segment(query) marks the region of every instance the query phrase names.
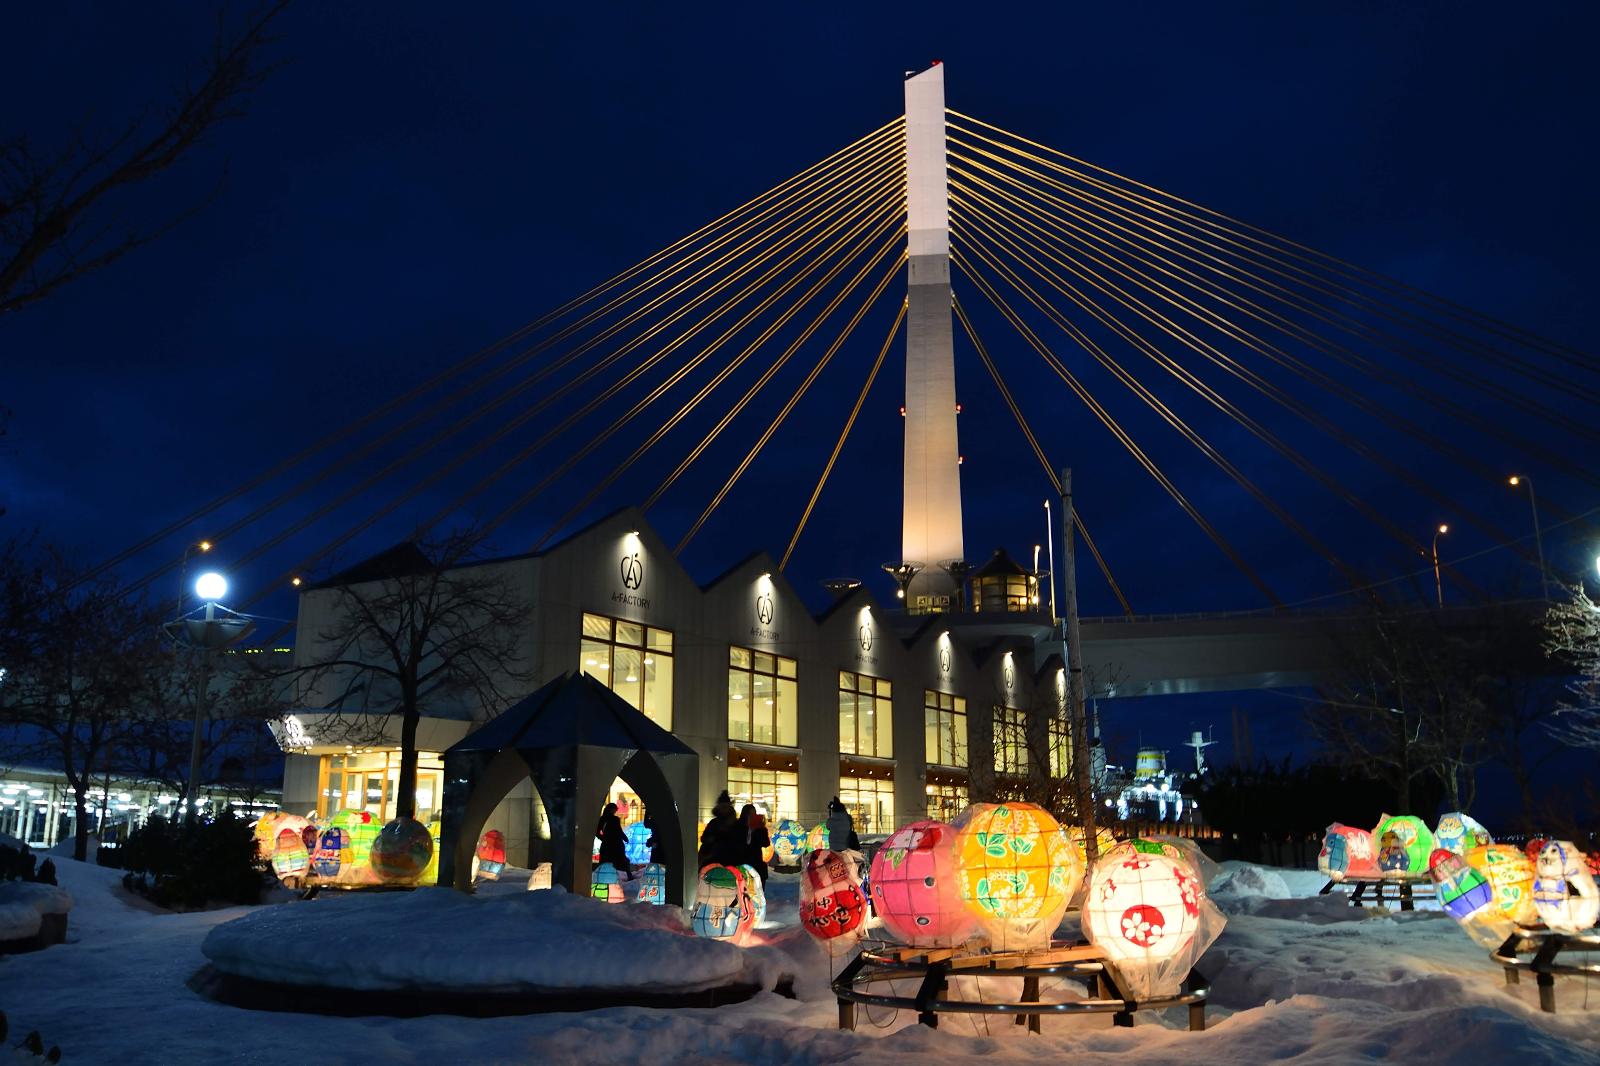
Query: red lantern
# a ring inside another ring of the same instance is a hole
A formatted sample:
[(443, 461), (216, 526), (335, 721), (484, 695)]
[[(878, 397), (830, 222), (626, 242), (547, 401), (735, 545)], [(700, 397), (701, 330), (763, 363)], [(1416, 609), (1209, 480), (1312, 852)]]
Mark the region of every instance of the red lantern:
[(854, 862), (833, 851), (822, 849), (808, 853), (803, 876), (799, 909), (802, 926), (832, 955), (846, 953), (865, 933), (866, 900), (861, 889)]

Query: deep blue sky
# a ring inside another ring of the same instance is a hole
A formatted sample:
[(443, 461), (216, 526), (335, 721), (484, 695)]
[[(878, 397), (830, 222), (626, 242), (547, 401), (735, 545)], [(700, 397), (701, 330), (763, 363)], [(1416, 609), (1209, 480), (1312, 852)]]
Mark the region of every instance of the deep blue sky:
[[(1600, 350), (1592, 307), (1600, 229), (1592, 202), (1594, 5), (1179, 3), (1046, 6), (1031, 14), (965, 5), (906, 7), (623, 6), (556, 14), (541, 5), (303, 5), (282, 17), (275, 54), (286, 62), (240, 119), (160, 190), (128, 197), (129, 210), (170, 211), (205, 191), (225, 162), (228, 178), (216, 200), (160, 243), (0, 324), (0, 401), (16, 411), (0, 470), (5, 521), (100, 559), (354, 416), (890, 119), (901, 110), (901, 71), (944, 60), (951, 106), (1587, 350)], [(107, 129), (171, 87), (204, 49), (211, 27), (194, 5), (83, 4), (17, 11), (0, 53), (1, 134), (23, 129), (48, 147), (77, 123)], [(1082, 509), (1139, 611), (1259, 607), (1263, 601), (1059, 389), (1028, 397), (1055, 459), (1075, 466)], [(891, 363), (791, 573), (801, 587), (843, 573), (869, 577), (898, 551), (898, 364)], [(702, 579), (756, 547), (782, 552), (798, 508), (882, 332), (874, 327), (844, 352), (833, 392), (775, 444), (771, 463), (685, 558)], [(969, 558), (1004, 542), (1021, 557), (1039, 537), (1045, 483), (968, 351), (958, 348)], [(1140, 437), (1291, 601), (1338, 589), (1326, 567), (1181, 444), (1141, 421)], [(1308, 489), (1303, 479), (1263, 462), (1251, 471), (1360, 564), (1387, 578), (1417, 565)], [(1422, 539), (1447, 515), (1344, 459), (1329, 467)], [(1439, 471), (1437, 475), (1506, 529), (1527, 532), (1526, 499)], [(690, 482), (651, 516), (672, 536), (720, 481), (726, 464)], [(1595, 545), (1569, 526), (1546, 545), (1564, 576), (1590, 568)], [(1573, 512), (1595, 506), (1595, 491), (1532, 468), (1543, 492)], [(1531, 576), (1503, 551), (1474, 563), (1477, 579), (1504, 589)], [(556, 509), (500, 532), (503, 550), (525, 549)], [(1086, 613), (1113, 613), (1116, 602), (1093, 572), (1084, 574)], [(993, 325), (983, 331), (1002, 362), (1032, 359)], [(292, 551), (235, 576), (245, 588), (293, 563)], [(1521, 459), (1463, 437), (1492, 466), (1529, 469)], [(1218, 444), (1248, 457), (1258, 446), (1212, 421)], [(1450, 557), (1492, 547), (1464, 528), (1447, 543)], [(397, 520), (360, 543), (373, 550), (405, 535)], [(628, 503), (655, 481), (623, 482), (606, 502)], [(330, 522), (296, 542), (302, 552), (344, 528)], [(130, 575), (182, 551), (176, 538)], [(260, 609), (286, 615), (293, 601), (277, 594)]]

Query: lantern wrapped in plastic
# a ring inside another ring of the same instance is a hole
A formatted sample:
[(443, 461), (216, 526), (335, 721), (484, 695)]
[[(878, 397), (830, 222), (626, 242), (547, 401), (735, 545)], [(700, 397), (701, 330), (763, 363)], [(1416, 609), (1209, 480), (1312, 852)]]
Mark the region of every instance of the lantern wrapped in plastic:
[(413, 818), (400, 817), (388, 822), (378, 834), (371, 847), (369, 863), (382, 883), (398, 885), (413, 885), (418, 883), (433, 854), (432, 838), (425, 825)]
[(1514, 929), (1512, 923), (1502, 917), (1494, 902), (1493, 888), (1485, 875), (1470, 866), (1462, 856), (1443, 848), (1437, 848), (1430, 858), (1429, 872), (1437, 887), (1437, 897), (1446, 913), (1459, 923), (1468, 936), (1486, 947), (1498, 947)]
[(343, 862), (339, 878), (341, 882), (363, 880), (370, 869), (370, 850), (382, 826), (367, 810), (346, 809), (337, 812), (328, 825), (344, 830), (349, 836), (349, 852)]
[(1530, 838), (1524, 845), (1523, 850), (1530, 863), (1535, 863), (1545, 846), (1550, 842), (1549, 838), (1537, 835)]
[(881, 845), (873, 858), (870, 874), (870, 896), (875, 911), (889, 933), (907, 945), (919, 947), (953, 946), (968, 939), (977, 929), (977, 919), (962, 902), (958, 880), (956, 845), (959, 833), (951, 826), (935, 821), (917, 821), (900, 828)]
[(1326, 829), (1321, 850), (1318, 857), (1318, 870), (1332, 881), (1375, 878), (1381, 875), (1377, 863), (1377, 850), (1371, 832), (1335, 822)]
[(829, 849), (830, 841), (826, 820), (819, 823), (808, 831), (802, 850), (806, 852)]
[(625, 831), (625, 856), (630, 864), (636, 866), (648, 864), (651, 860), (651, 842), (653, 835), (649, 827), (642, 822), (629, 826)]
[(850, 951), (865, 934), (866, 900), (860, 886), (856, 864), (849, 855), (822, 848), (807, 853), (800, 886), (799, 909), (801, 924), (831, 956), (837, 957)]
[(639, 875), (640, 884), (637, 902), (663, 906), (666, 902), (666, 867), (658, 863), (648, 863)]
[(787, 818), (778, 822), (770, 834), (776, 863), (783, 866), (797, 866), (801, 863), (806, 844), (808, 832), (801, 823)]
[(297, 882), (305, 876), (309, 866), (309, 857), (301, 834), (297, 829), (285, 827), (280, 830), (274, 845), (271, 862), (274, 873), (284, 882)]
[(442, 853), (441, 840), (442, 827), (440, 816), (436, 814), (428, 821), (427, 826), (432, 844), (432, 854), (427, 865), (424, 870), (419, 883), (426, 886), (437, 885), (439, 877), (439, 864)]
[(1493, 843), (1492, 837), (1484, 826), (1467, 814), (1460, 812), (1449, 812), (1441, 816), (1434, 832), (1435, 846), (1452, 852), (1458, 855), (1463, 855), (1472, 848)]
[(1434, 848), (1433, 834), (1420, 819), (1409, 815), (1390, 815), (1384, 814), (1372, 834), (1378, 846), (1378, 866), (1382, 876), (1396, 879), (1413, 878), (1425, 875), (1428, 869), (1428, 861)]
[(701, 871), (694, 904), (690, 914), (691, 926), (697, 935), (719, 940), (733, 940), (739, 935), (743, 921), (743, 909), (747, 902), (742, 889), (742, 875), (732, 867), (714, 864), (704, 867)]
[(1534, 903), (1538, 918), (1553, 931), (1570, 934), (1588, 930), (1600, 919), (1600, 892), (1588, 870), (1581, 851), (1572, 842), (1551, 840), (1546, 843), (1535, 862)]
[(349, 852), (349, 834), (344, 830), (335, 827), (327, 829), (320, 834), (317, 847), (311, 856), (311, 866), (313, 874), (320, 879), (329, 880), (337, 879), (346, 856)]
[(1494, 902), (1500, 917), (1517, 925), (1531, 925), (1537, 920), (1533, 899), (1534, 867), (1522, 851), (1512, 845), (1492, 844), (1470, 849), (1464, 857), (1466, 863), (1487, 879), (1494, 893)]
[(480, 876), (486, 880), (497, 880), (506, 863), (506, 852), (504, 835), (500, 831), (491, 829), (487, 831), (481, 836), (476, 849), (476, 855), (478, 862), (475, 872), (475, 877)]
[(315, 837), (310, 847), (305, 842), (306, 829), (316, 830), (308, 819), (286, 812), (278, 811), (265, 814), (257, 821), (254, 830), (258, 853), (265, 858), (271, 858), (278, 851), (278, 843), (284, 830), (291, 830), (301, 837), (302, 845), (309, 852), (315, 844)]
[(1089, 940), (1104, 952), (1123, 992), (1138, 1000), (1177, 994), (1190, 970), (1227, 924), (1224, 916), (1208, 898), (1198, 871), (1183, 857), (1171, 854), (1152, 841), (1126, 841), (1093, 868), (1083, 910), (1083, 928)]
[(1053, 817), (1042, 808), (1030, 803), (994, 804), (976, 803), (962, 815), (957, 846), (957, 880), (960, 897), (996, 950), (1024, 950), (1046, 946), (1083, 878), (1084, 868)]
[(553, 883), (553, 865), (547, 861), (535, 866), (531, 872), (527, 886), (527, 891), (532, 891), (551, 888)]
[(763, 883), (756, 869), (748, 865), (742, 865), (737, 868), (742, 878), (742, 890), (746, 900), (747, 913), (745, 933), (748, 937), (765, 919), (767, 907)]
[(622, 876), (615, 866), (609, 863), (602, 863), (594, 870), (591, 880), (591, 894), (593, 898), (608, 903), (624, 903), (625, 899)]
[[(1077, 853), (1082, 866), (1087, 869), (1088, 857), (1085, 831), (1082, 826), (1062, 826), (1062, 831)], [(1096, 852), (1097, 858), (1104, 855), (1117, 845), (1118, 841), (1112, 832), (1103, 825), (1096, 829)]]

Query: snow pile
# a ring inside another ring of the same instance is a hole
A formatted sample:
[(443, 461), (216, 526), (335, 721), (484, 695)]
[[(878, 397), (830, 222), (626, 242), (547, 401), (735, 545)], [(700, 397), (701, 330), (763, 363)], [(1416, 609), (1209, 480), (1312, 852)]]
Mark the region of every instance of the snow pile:
[(467, 989), (494, 991), (626, 990), (641, 992), (691, 992), (735, 984), (774, 985), (783, 968), (784, 954), (774, 949), (746, 949), (692, 935), (685, 913), (677, 907), (628, 904), (608, 905), (556, 889), (476, 897), (441, 888), (404, 893), (324, 895), (315, 900), (264, 908), (211, 930), (200, 950), (222, 972), (281, 983), (365, 990), (448, 988), (457, 993)]
[(73, 907), (73, 898), (69, 892), (55, 885), (19, 881), (15, 882), (0, 882), (0, 940), (29, 939), (40, 932), (42, 914), (67, 914)]
[(1208, 895), (1220, 905), (1246, 903), (1261, 899), (1277, 900), (1291, 898), (1292, 894), (1281, 872), (1268, 868), (1239, 863), (1227, 863), (1208, 886)]

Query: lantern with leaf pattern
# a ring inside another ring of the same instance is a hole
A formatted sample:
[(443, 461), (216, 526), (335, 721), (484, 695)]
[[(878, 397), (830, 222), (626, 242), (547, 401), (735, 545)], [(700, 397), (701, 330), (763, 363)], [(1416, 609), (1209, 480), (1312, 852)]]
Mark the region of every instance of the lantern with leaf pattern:
[(979, 804), (972, 805), (961, 819), (957, 849), (957, 880), (959, 896), (996, 950), (1016, 950), (1047, 946), (1083, 876), (1083, 866), (1053, 817), (1042, 808), (1030, 803)]

